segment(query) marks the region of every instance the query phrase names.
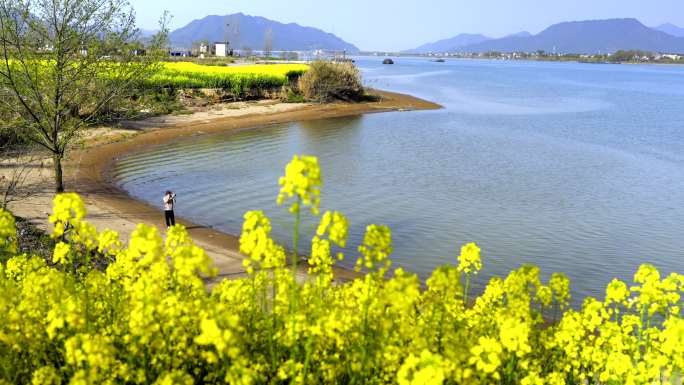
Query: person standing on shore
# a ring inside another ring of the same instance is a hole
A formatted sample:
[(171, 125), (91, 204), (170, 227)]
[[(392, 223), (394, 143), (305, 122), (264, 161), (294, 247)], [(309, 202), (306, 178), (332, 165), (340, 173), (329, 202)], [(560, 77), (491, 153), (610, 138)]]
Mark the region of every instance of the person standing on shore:
[(167, 227), (167, 229), (175, 225), (174, 207), (175, 203), (176, 194), (169, 190), (165, 194), (163, 198), (164, 209), (165, 215), (165, 220)]

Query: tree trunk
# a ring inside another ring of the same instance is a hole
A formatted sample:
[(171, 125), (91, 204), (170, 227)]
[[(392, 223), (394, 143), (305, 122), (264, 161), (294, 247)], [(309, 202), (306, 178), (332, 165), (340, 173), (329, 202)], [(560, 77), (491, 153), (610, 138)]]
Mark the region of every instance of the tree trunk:
[(60, 193), (64, 192), (62, 167), (61, 160), (61, 154), (53, 154), (54, 177), (55, 185), (55, 189), (56, 193)]

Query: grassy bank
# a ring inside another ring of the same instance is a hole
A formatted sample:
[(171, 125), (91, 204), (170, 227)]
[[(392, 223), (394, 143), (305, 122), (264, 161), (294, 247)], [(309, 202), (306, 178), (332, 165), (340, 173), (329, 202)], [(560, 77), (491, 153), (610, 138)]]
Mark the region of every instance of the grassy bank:
[[(197, 107), (207, 107), (221, 102), (269, 99), (295, 103), (310, 102), (327, 103), (337, 101), (354, 102), (371, 100), (366, 97), (358, 69), (350, 64), (340, 64), (325, 62), (314, 62), (310, 64), (257, 64), (235, 65), (203, 65), (192, 62), (175, 61), (156, 63), (145, 76), (132, 82), (127, 88), (98, 107), (97, 113), (92, 115), (92, 105), (71, 105), (69, 114), (81, 119), (88, 119), (87, 125), (115, 124), (120, 121), (146, 118), (152, 116), (190, 113)], [(21, 143), (22, 139), (15, 137), (14, 132), (18, 131), (14, 125), (20, 123), (12, 111), (0, 109), (0, 144), (13, 141)], [(108, 69), (116, 68), (116, 64), (103, 65), (100, 71), (102, 77), (110, 76)], [(40, 61), (35, 70), (49, 71), (49, 63)]]
[(159, 64), (157, 70), (134, 86), (131, 94), (113, 103), (106, 117), (109, 121), (124, 118), (138, 118), (161, 114), (171, 114), (189, 112), (194, 106), (206, 106), (225, 101), (235, 101), (272, 99), (293, 103), (311, 102), (328, 103), (337, 101), (356, 102), (373, 100), (366, 92), (363, 87), (359, 70), (349, 63), (314, 62), (310, 64), (257, 64), (235, 65), (203, 65), (191, 62), (164, 62)]

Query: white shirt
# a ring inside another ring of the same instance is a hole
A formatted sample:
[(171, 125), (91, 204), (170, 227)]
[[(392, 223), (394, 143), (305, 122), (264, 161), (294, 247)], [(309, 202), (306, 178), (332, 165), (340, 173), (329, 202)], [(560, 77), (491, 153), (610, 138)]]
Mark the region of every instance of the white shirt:
[(170, 195), (166, 194), (163, 198), (164, 208), (165, 211), (169, 211), (173, 210), (175, 202), (175, 196)]

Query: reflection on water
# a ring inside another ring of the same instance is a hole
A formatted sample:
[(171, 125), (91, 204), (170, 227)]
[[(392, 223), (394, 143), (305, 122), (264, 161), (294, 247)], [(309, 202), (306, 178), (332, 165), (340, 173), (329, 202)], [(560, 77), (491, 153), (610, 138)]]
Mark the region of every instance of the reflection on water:
[[(540, 265), (545, 274), (562, 270), (571, 276), (576, 299), (589, 294), (602, 297), (602, 289), (614, 276), (628, 280), (641, 262), (655, 263), (663, 273), (684, 271), (684, 114), (680, 113), (684, 102), (684, 68), (674, 67), (603, 66), (557, 63), (518, 63), (459, 61), (443, 63), (403, 59), (393, 66), (382, 66), (378, 61), (358, 60), (370, 85), (415, 94), (445, 105), (444, 110), (388, 113), (287, 124), (236, 133), (200, 136), (161, 146), (120, 160), (114, 174), (119, 184), (136, 197), (157, 205), (164, 189), (178, 190), (178, 214), (227, 232), (239, 233), (244, 211), (262, 208), (273, 220), (276, 239), (289, 243), (291, 218), (275, 204), (278, 178), (294, 153), (307, 153), (319, 156), (325, 181), (322, 208), (339, 210), (347, 214), (353, 226), (345, 264), (353, 265), (366, 224), (385, 223), (393, 229), (395, 264), (425, 276), (438, 264), (452, 263), (461, 243), (475, 241), (482, 246), (485, 268), (477, 283), (481, 286), (493, 274), (500, 275), (527, 262)], [(316, 221), (308, 218), (303, 229), (313, 232)]]

